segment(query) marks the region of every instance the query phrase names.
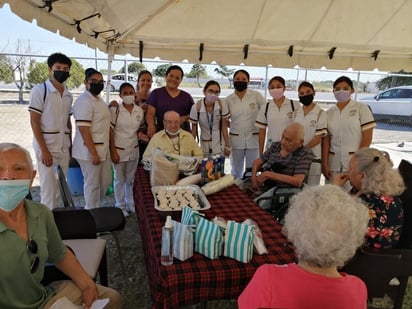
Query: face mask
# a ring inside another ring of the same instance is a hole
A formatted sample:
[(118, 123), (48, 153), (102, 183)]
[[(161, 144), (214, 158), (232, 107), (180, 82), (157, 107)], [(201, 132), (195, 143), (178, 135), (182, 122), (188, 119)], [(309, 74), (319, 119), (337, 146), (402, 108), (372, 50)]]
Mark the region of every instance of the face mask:
[(129, 105), (134, 104), (134, 99), (136, 98), (132, 95), (128, 95), (130, 96), (124, 96), (122, 97), (123, 103), (126, 103), (124, 104)]
[(89, 91), (95, 96), (99, 95), (102, 90), (103, 90), (104, 86), (104, 84), (98, 83), (92, 83), (88, 84), (90, 85)]
[(345, 102), (349, 100), (351, 95), (351, 92), (348, 90), (341, 90), (337, 91), (334, 91), (334, 95), (338, 103), (339, 102)]
[(299, 95), (299, 100), (304, 106), (308, 106), (309, 105), (313, 102), (314, 96), (313, 94), (308, 94), (310, 95), (300, 96)]
[(218, 98), (218, 96), (210, 94), (207, 94), (206, 97), (206, 101), (211, 102), (209, 103), (214, 103)]
[(234, 86), (235, 90), (241, 92), (247, 89), (247, 82), (241, 81), (234, 81)]
[(70, 75), (69, 72), (65, 71), (53, 71), (53, 75), (54, 79), (58, 81), (59, 83), (63, 83), (67, 80)]
[(176, 132), (172, 132), (168, 130), (165, 128), (165, 132), (169, 135), (171, 136), (175, 136), (179, 135), (180, 131), (180, 130), (179, 128)]
[(0, 180), (0, 208), (5, 211), (9, 212), (15, 209), (18, 205), (25, 197), (29, 192), (29, 187), (31, 180), (29, 179), (19, 179), (15, 180)]
[(269, 92), (273, 99), (277, 100), (281, 98), (284, 94), (284, 92), (283, 88), (277, 88), (275, 89), (270, 89)]

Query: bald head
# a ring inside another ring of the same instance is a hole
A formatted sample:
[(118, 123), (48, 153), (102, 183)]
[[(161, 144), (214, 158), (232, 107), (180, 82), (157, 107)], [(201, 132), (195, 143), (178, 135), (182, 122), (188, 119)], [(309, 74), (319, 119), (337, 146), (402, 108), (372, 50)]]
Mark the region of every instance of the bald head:
[(305, 133), (303, 125), (299, 123), (295, 122), (286, 127), (283, 132), (282, 136), (281, 143), (282, 148), (289, 152), (293, 152), (294, 151), (298, 148), (303, 145), (304, 139), (304, 133)]
[(164, 114), (164, 120), (176, 120), (176, 119), (180, 120), (180, 116), (179, 113), (178, 113), (174, 111), (169, 111)]
[(164, 116), (163, 121), (166, 132), (170, 135), (176, 135), (179, 131), (181, 125), (180, 120), (180, 116), (177, 112), (173, 111), (169, 111), (164, 114)]
[(294, 134), (296, 139), (301, 140), (302, 140), (302, 144), (303, 143), (305, 131), (303, 125), (297, 122), (293, 122), (295, 123), (292, 123), (285, 128), (285, 130), (291, 131), (293, 135)]

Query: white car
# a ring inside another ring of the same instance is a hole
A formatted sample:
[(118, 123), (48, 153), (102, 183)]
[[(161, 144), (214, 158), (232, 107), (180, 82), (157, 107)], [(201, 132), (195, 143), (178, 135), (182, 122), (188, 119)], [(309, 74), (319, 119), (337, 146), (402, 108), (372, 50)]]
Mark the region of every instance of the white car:
[(412, 86), (400, 86), (385, 90), (373, 97), (367, 97), (359, 98), (358, 101), (365, 104), (369, 105), (374, 115), (377, 116), (386, 115), (401, 116), (410, 118), (412, 115)]
[[(119, 91), (121, 84), (123, 84), (125, 81), (125, 74), (114, 74), (113, 76), (112, 74), (110, 81), (108, 81), (108, 83), (110, 91)], [(136, 87), (137, 80), (137, 76), (136, 76), (132, 74), (128, 74), (127, 78), (129, 83), (134, 87)]]

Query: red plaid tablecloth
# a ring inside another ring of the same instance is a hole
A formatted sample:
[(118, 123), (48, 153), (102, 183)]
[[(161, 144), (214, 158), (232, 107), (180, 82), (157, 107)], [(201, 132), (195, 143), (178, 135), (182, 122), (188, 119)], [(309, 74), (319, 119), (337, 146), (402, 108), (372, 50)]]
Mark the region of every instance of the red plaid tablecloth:
[[(247, 197), (238, 187), (234, 185), (218, 193), (208, 196), (211, 208), (203, 212), (209, 220), (216, 216), (241, 222), (248, 218), (255, 220), (262, 231), (265, 244), (270, 254), (260, 256), (255, 253), (253, 259), (248, 263), (242, 263), (230, 258), (222, 257), (213, 261), (195, 252), (193, 257), (188, 260), (181, 262), (175, 259), (173, 265), (169, 266), (160, 265), (161, 231), (166, 219), (165, 214), (154, 208), (154, 201), (151, 191), (149, 173), (139, 166), (135, 179), (134, 195), (136, 206), (136, 213), (143, 245), (152, 299), (154, 308), (177, 308), (210, 300), (225, 299), (236, 299), (251, 278), (258, 267), (263, 264), (270, 263), (282, 264), (295, 262), (295, 255), (281, 232), (281, 226)], [(175, 219), (180, 220), (180, 215)]]

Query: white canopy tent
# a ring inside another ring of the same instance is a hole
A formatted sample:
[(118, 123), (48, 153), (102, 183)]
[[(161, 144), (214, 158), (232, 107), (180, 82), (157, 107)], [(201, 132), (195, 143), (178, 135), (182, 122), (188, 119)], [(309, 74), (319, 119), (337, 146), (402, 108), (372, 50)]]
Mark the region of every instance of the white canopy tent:
[(406, 0), (209, 0), (23, 0), (0, 0), (0, 4), (9, 3), (13, 12), (29, 21), (36, 19), (38, 25), (68, 38), (112, 54), (129, 54), (142, 58), (158, 58), (175, 61), (187, 60), (192, 63), (217, 63), (227, 65), (251, 65), (289, 68), (297, 65), (303, 68), (315, 68), (369, 70), (376, 68), (386, 71), (412, 70), (412, 1)]

